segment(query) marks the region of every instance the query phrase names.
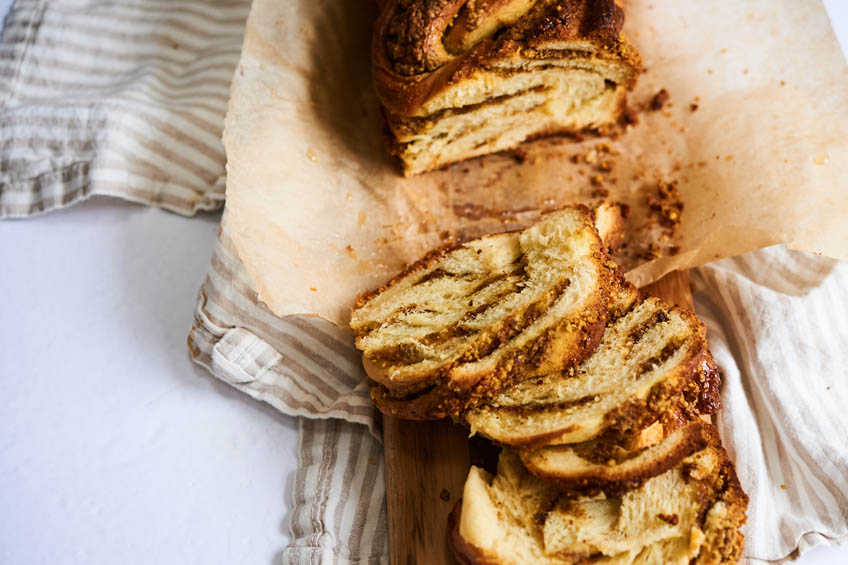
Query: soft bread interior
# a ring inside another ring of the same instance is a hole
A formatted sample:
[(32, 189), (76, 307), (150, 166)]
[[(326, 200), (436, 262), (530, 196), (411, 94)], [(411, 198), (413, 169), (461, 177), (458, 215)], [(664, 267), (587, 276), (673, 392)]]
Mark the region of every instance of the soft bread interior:
[(454, 542), (455, 550), (466, 563), (497, 563), (503, 565), (532, 563), (565, 565), (588, 562), (614, 564), (674, 564), (735, 562), (741, 551), (743, 538), (738, 529), (744, 521), (745, 498), (721, 448), (714, 444), (687, 457), (676, 466), (619, 497), (559, 497), (551, 483), (533, 476), (523, 468), (517, 455), (507, 450), (502, 453), (495, 478), (473, 466), (466, 482), (457, 529), (459, 543)]
[(390, 126), (396, 138), (397, 151), (403, 161), (406, 174), (415, 174), (460, 160), (510, 148), (533, 136), (598, 128), (616, 121), (626, 94), (626, 88), (610, 80), (597, 68), (579, 61), (553, 59), (549, 61), (526, 62), (519, 65), (505, 65), (497, 69), (478, 71), (472, 80), (462, 81), (448, 91), (425, 104), (420, 117), (390, 120)]
[(699, 360), (706, 352), (703, 327), (692, 315), (667, 307), (660, 299), (648, 298), (608, 326), (596, 352), (580, 365), (572, 369), (526, 380), (505, 389), (481, 406), (465, 413), (464, 418), (473, 431), (499, 442), (511, 445), (534, 445), (577, 443), (593, 439), (605, 431), (619, 416), (644, 418), (652, 411), (666, 411), (672, 407), (655, 398), (652, 406), (648, 409), (649, 396), (664, 387), (670, 402), (679, 398), (679, 392), (696, 374)]
[(495, 235), (468, 242), (413, 271), (403, 275), (354, 310), (350, 324), (357, 336), (355, 345), (363, 351), (368, 376), (389, 388), (400, 388), (430, 382), (444, 374), (471, 385), (481, 376), (495, 369), (500, 361), (511, 352), (527, 347), (553, 325), (571, 322), (592, 305), (605, 301), (611, 276), (607, 271), (598, 235), (587, 212), (581, 208), (567, 208), (544, 216), (540, 222), (524, 231)]
[[(512, 96), (532, 90), (548, 88), (567, 94), (588, 98), (600, 92), (605, 82), (617, 85), (629, 83), (635, 70), (617, 60), (600, 58), (592, 44), (562, 43), (538, 47), (534, 58), (526, 58), (517, 53), (489, 64), (481, 68), (463, 80), (452, 83), (424, 102), (414, 117), (426, 117), (437, 113), (485, 103), (500, 96)], [(579, 86), (571, 85), (573, 78), (582, 76)]]
[[(482, 552), (479, 562), (484, 563), (520, 564), (539, 563), (545, 560), (543, 536), (536, 517), (544, 514), (558, 494), (555, 486), (526, 472), (515, 455), (505, 453), (500, 456), (497, 475), (493, 477), (483, 469), (472, 466), (464, 486), (461, 515), (458, 526), (458, 532), (461, 538)], [(499, 557), (509, 555), (508, 559), (488, 561), (486, 557)]]

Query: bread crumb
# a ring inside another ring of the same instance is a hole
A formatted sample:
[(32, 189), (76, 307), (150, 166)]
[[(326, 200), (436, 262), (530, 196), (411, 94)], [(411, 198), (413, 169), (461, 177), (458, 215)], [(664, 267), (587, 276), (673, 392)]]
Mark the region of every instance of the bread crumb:
[(698, 110), (699, 106), (697, 103), (691, 103), (689, 106), (690, 112), (694, 112)]
[(678, 514), (665, 514), (661, 513), (657, 515), (659, 519), (671, 525), (677, 525), (679, 522), (679, 518)]
[(528, 152), (524, 149), (519, 147), (513, 150), (512, 153), (513, 157), (517, 163), (522, 164), (527, 160), (528, 156)]
[(650, 103), (650, 109), (656, 111), (662, 109), (669, 100), (670, 96), (667, 90), (663, 88), (655, 94)]
[(638, 112), (633, 108), (629, 105), (625, 103), (621, 116), (621, 122), (625, 127), (631, 125), (638, 125), (639, 121)]
[(309, 290), (313, 292), (317, 292), (317, 288), (314, 287), (310, 287)]

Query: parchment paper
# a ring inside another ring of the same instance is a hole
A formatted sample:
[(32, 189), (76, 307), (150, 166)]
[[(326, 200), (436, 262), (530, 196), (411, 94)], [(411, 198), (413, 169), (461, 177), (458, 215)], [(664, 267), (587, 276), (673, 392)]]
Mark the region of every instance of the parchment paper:
[[(315, 314), (345, 326), (355, 293), (377, 286), (432, 246), (454, 239), (531, 224), (541, 211), (574, 201), (597, 201), (596, 164), (587, 164), (584, 157), (600, 140), (545, 140), (526, 144), (518, 155), (504, 154), (486, 157), (406, 180), (383, 148), (380, 109), (371, 86), (369, 49), (375, 9), (370, 1), (254, 0), (241, 60), (235, 76), (223, 140), (228, 154), (227, 227), (263, 301), (278, 315)], [(630, 100), (641, 108), (663, 87), (670, 93), (670, 108), (641, 114), (639, 122), (613, 143), (612, 170), (602, 174), (611, 199), (628, 203), (634, 210), (631, 224), (636, 236), (651, 231), (646, 203), (660, 180), (677, 181), (685, 207), (678, 231), (663, 247), (664, 257), (634, 267), (627, 277), (643, 285), (668, 272), (777, 243), (845, 259), (848, 251), (848, 70), (821, 3), (767, 0), (709, 2), (654, 0), (627, 3), (625, 31), (642, 54), (646, 70)], [(646, 244), (634, 238), (629, 251)]]

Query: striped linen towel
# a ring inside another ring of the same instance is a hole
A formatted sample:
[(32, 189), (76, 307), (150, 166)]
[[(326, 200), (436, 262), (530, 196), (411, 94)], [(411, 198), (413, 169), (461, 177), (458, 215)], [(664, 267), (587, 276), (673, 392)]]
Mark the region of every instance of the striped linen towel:
[[(709, 343), (724, 374), (723, 398), (725, 407), (718, 417), (719, 429), (746, 491), (751, 497), (745, 554), (751, 562), (788, 560), (814, 545), (848, 542), (848, 421), (839, 411), (848, 401), (844, 367), (848, 366), (848, 324), (843, 317), (848, 308), (848, 264), (776, 247), (707, 265), (694, 271), (696, 310), (708, 326)], [(292, 545), (284, 553), (284, 563), (387, 562), (385, 496), (378, 419), (370, 404), (364, 376), (350, 335), (320, 320), (299, 317), (277, 318), (261, 303), (227, 236), (226, 222), (207, 278), (200, 292), (188, 345), (195, 359), (222, 380), (291, 414), (324, 419), (319, 421), (302, 420), (300, 455), (292, 515)]]
[(0, 217), (22, 217), (63, 207), (97, 194), (115, 196), (185, 214), (221, 208), (224, 199), (225, 157), (221, 138), (230, 82), (240, 51), (250, 0), (61, 0), (16, 0), (6, 18), (0, 50)]
[(284, 564), (388, 563), (388, 540), (381, 421), (369, 397), (369, 387), (351, 334), (319, 318), (296, 316), (278, 318), (260, 301), (226, 231), (226, 215), (206, 280), (199, 291), (194, 323), (187, 341), (193, 359), (223, 381), (289, 415), (309, 417), (300, 419), (299, 459), (292, 496), (293, 506), (290, 516), (291, 544), (282, 554)]

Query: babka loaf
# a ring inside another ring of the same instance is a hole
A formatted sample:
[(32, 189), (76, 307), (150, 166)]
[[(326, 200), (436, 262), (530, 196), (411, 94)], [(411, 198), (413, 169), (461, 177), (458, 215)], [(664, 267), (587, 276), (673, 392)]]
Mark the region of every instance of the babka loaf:
[(615, 122), (623, 110), (626, 94), (633, 86), (641, 69), (640, 57), (621, 33), (623, 10), (612, 0), (383, 0), (374, 32), (372, 58), (375, 88), (384, 109), (389, 132), (391, 151), (401, 158), (406, 175), (421, 173), (453, 162), (513, 147), (530, 137), (602, 128)]
[[(407, 413), (398, 415), (412, 419), (439, 418), (462, 409), (475, 401), (530, 375), (545, 374), (581, 362), (595, 350), (609, 316), (611, 291), (619, 285), (620, 271), (608, 259), (588, 209), (578, 205), (547, 214), (536, 224), (526, 230), (489, 236), (430, 253), (381, 288), (358, 296), (351, 320), (357, 347), (363, 351), (363, 364), (369, 377), (379, 385), (372, 394), (379, 408), (388, 410), (392, 400), (402, 399)], [(427, 395), (417, 412), (413, 399)]]
[[(656, 298), (648, 298), (638, 303), (608, 326), (595, 353), (579, 366), (519, 382), (466, 412), (463, 417), (473, 431), (503, 444), (525, 447), (586, 442), (609, 432), (625, 434), (641, 430), (672, 410), (692, 408), (687, 405), (699, 402), (701, 382), (715, 378), (705, 336), (705, 328), (692, 313), (668, 306)], [(706, 382), (704, 389), (715, 391), (714, 383)]]
[[(702, 424), (703, 442), (686, 443), (686, 452), (672, 468), (617, 496), (578, 497), (563, 495), (556, 483), (533, 475), (526, 470), (517, 454), (506, 449), (501, 454), (497, 474), (493, 477), (480, 468), (472, 467), (465, 484), (463, 496), (451, 516), (451, 542), (458, 560), (463, 564), (510, 565), (538, 564), (565, 565), (592, 562), (611, 564), (721, 564), (738, 562), (745, 540), (739, 528), (746, 522), (747, 497), (740, 486), (734, 470), (712, 425)], [(665, 441), (678, 443), (673, 434)]]

